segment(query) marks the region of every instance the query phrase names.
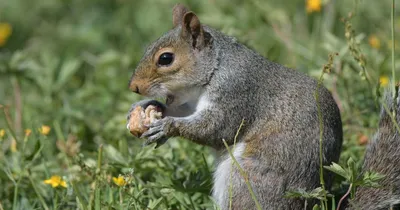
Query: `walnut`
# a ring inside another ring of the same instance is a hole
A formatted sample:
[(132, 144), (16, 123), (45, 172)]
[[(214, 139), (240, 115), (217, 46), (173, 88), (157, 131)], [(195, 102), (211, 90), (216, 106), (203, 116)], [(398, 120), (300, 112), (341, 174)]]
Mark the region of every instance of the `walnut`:
[(162, 112), (159, 112), (156, 106), (150, 105), (144, 110), (141, 106), (136, 107), (131, 113), (130, 119), (128, 123), (128, 128), (131, 134), (137, 137), (138, 137), (146, 131), (149, 130), (147, 126), (153, 122), (162, 118)]

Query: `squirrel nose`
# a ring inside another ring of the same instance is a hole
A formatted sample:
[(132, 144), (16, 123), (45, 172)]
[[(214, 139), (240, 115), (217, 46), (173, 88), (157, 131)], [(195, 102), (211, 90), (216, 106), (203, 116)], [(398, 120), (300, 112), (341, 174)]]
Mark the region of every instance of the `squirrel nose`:
[(129, 89), (133, 92), (142, 95), (146, 95), (149, 87), (149, 82), (145, 80), (141, 79), (132, 79), (129, 84)]
[(129, 82), (129, 88), (131, 91), (139, 94), (140, 90), (139, 91), (139, 87), (137, 83), (137, 81), (136, 83), (132, 77), (131, 80)]
[(136, 84), (132, 84), (130, 88), (132, 91), (138, 94), (140, 93), (139, 88)]

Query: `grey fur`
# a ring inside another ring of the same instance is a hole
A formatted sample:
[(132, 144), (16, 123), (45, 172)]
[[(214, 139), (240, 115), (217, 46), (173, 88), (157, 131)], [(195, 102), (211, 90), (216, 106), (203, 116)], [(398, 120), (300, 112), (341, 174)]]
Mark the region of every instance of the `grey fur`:
[[(389, 209), (390, 205), (397, 206), (396, 210), (400, 207), (400, 138), (399, 133), (394, 124), (393, 121), (384, 108), (382, 107), (380, 118), (379, 126), (378, 130), (370, 144), (368, 146), (365, 156), (363, 171), (373, 171), (381, 174), (385, 176), (380, 183), (382, 188), (374, 188), (360, 187), (356, 193), (355, 200), (350, 203), (352, 209), (372, 210)], [(396, 122), (398, 123), (400, 119), (400, 105), (398, 102), (396, 107), (393, 106), (393, 98), (390, 91), (387, 90), (385, 102), (391, 113), (396, 108)]]
[[(196, 110), (201, 99), (189, 102), (187, 107), (192, 107), (192, 111), (185, 117), (168, 116), (150, 126), (151, 131), (142, 134), (148, 139), (147, 143), (158, 142), (166, 137), (181, 136), (200, 144), (207, 145), (221, 151), (225, 149), (222, 139), (224, 139), (231, 145), (241, 122), (244, 118), (245, 123), (236, 141), (246, 143), (246, 148), (240, 160), (241, 165), (248, 174), (250, 182), (263, 209), (304, 209), (304, 201), (299, 199), (290, 199), (284, 197), (286, 191), (301, 188), (309, 191), (320, 186), (319, 173), (319, 122), (316, 102), (314, 96), (317, 84), (315, 80), (301, 73), (270, 61), (243, 45), (239, 43), (235, 39), (209, 27), (202, 26), (207, 37), (207, 46), (199, 50), (194, 48), (191, 54), (191, 59), (195, 59), (194, 72), (189, 78), (179, 78), (186, 81), (186, 88), (196, 88), (201, 89), (201, 95), (206, 97), (209, 106), (202, 110)], [(342, 143), (342, 126), (339, 109), (328, 90), (321, 86), (318, 91), (323, 121), (323, 161), (325, 166), (338, 161)], [(233, 209), (255, 209), (255, 204), (248, 191), (242, 176), (234, 169), (233, 174)], [(168, 46), (180, 39), (181, 27), (176, 27), (164, 35), (150, 46), (138, 66), (137, 71), (145, 71), (144, 66), (160, 47)], [(331, 187), (332, 177), (326, 173), (325, 178), (327, 189)], [(228, 201), (220, 205), (223, 210), (228, 209)], [(157, 95), (155, 88), (150, 95)]]

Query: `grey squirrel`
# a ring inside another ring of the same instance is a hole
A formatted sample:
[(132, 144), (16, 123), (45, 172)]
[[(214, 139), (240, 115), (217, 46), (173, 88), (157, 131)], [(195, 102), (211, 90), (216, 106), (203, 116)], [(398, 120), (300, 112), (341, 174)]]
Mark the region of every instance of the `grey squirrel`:
[[(173, 28), (149, 46), (139, 63), (129, 83), (129, 87), (133, 92), (150, 97), (161, 97), (166, 99), (166, 105), (154, 100), (144, 100), (132, 105), (130, 112), (137, 106), (145, 108), (149, 105), (154, 105), (162, 109), (163, 118), (149, 125), (149, 129), (141, 136), (147, 139), (145, 144), (163, 144), (168, 138), (180, 136), (202, 145), (207, 145), (221, 151), (225, 151), (223, 138), (233, 150), (234, 157), (246, 172), (256, 197), (263, 209), (304, 209), (304, 201), (300, 199), (283, 197), (288, 190), (304, 189), (308, 191), (320, 187), (319, 168), (319, 130), (318, 103), (322, 114), (323, 134), (323, 166), (338, 161), (342, 144), (342, 124), (339, 110), (329, 91), (321, 86), (317, 90), (317, 81), (299, 72), (269, 61), (257, 53), (241, 44), (235, 39), (200, 23), (199, 18), (180, 3), (173, 8)], [(256, 209), (255, 204), (240, 173), (236, 167), (232, 167), (232, 160), (227, 153), (221, 157), (214, 175), (213, 197), (221, 209), (229, 209), (229, 201), (232, 201), (232, 209)], [(329, 190), (332, 183), (332, 174), (325, 173), (325, 187)], [(245, 123), (241, 128), (234, 148), (234, 138), (243, 119)], [(228, 187), (231, 183), (233, 194), (230, 199)], [(316, 89), (319, 96), (317, 102), (314, 96)]]

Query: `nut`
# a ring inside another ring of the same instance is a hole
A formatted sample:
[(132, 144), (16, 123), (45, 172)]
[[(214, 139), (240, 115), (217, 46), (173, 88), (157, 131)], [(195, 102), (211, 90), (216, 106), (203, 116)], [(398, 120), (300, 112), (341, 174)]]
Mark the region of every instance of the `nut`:
[(144, 110), (142, 106), (138, 106), (131, 112), (131, 116), (127, 126), (131, 134), (137, 137), (138, 137), (148, 130), (148, 125), (162, 118), (162, 112), (159, 112), (156, 106), (150, 105)]

